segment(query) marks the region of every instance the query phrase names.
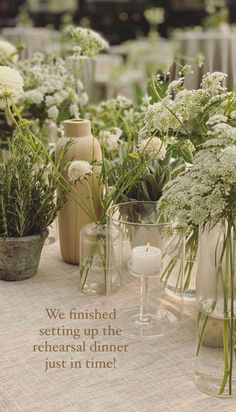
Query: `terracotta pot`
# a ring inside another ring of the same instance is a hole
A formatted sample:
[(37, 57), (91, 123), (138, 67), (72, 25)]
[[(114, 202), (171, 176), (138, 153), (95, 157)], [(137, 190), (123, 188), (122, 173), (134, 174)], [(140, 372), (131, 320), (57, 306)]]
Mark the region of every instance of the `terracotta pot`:
[(35, 235), (23, 237), (9, 238), (0, 238), (0, 280), (13, 281), (17, 281), (26, 279), (31, 277), (37, 273), (39, 263), (42, 249), (45, 241), (48, 235), (48, 229), (40, 235)]

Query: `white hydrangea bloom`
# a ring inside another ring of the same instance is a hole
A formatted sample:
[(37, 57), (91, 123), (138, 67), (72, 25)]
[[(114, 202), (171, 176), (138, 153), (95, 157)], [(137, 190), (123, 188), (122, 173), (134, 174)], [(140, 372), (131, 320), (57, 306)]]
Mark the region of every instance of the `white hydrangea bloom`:
[(157, 137), (153, 137), (142, 140), (139, 144), (139, 151), (141, 154), (145, 154), (154, 159), (157, 159), (164, 160), (164, 159), (166, 155), (166, 149), (165, 145), (163, 141)]
[(23, 79), (19, 72), (16, 70), (7, 66), (0, 66), (0, 108), (3, 109), (15, 103), (20, 98), (23, 93)]
[(81, 183), (87, 176), (91, 176), (93, 173), (92, 167), (89, 163), (89, 162), (83, 160), (79, 160), (77, 161), (73, 161), (69, 166), (68, 170), (68, 174), (69, 180), (75, 183), (79, 180)]

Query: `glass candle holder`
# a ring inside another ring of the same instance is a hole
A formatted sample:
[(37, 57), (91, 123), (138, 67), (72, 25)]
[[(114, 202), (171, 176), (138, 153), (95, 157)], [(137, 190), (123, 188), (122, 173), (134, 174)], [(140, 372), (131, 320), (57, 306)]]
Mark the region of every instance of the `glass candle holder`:
[[(142, 337), (153, 337), (162, 336), (175, 330), (179, 327), (182, 316), (182, 299), (174, 299), (165, 293), (160, 277), (162, 270), (162, 256), (164, 255), (168, 237), (168, 230), (169, 224), (161, 223), (157, 203), (153, 202), (132, 201), (112, 206), (108, 212), (108, 219), (110, 231), (114, 226), (118, 226), (122, 236), (122, 248), (123, 252), (122, 267), (123, 281), (124, 287), (127, 283), (131, 294), (133, 297), (136, 284), (135, 280), (139, 279), (140, 285), (140, 289), (139, 306), (132, 306), (122, 311), (119, 318), (123, 323), (123, 331), (127, 336)], [(149, 292), (149, 282), (151, 278), (155, 284), (154, 295), (151, 303)], [(183, 279), (180, 277), (180, 282), (179, 291), (183, 286)]]

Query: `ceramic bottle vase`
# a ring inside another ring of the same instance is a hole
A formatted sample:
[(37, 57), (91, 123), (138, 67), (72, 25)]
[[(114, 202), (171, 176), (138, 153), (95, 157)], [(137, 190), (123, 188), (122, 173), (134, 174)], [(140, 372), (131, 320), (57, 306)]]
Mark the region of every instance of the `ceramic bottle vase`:
[[(63, 259), (67, 262), (73, 264), (79, 264), (80, 260), (80, 231), (82, 227), (91, 222), (91, 218), (87, 214), (74, 199), (75, 193), (71, 192), (64, 206), (59, 213), (58, 219), (59, 227), (60, 248)], [(100, 145), (97, 139), (92, 136), (91, 131), (91, 125), (89, 120), (74, 119), (63, 121), (65, 136), (60, 139), (56, 146), (56, 156), (59, 156), (61, 150), (68, 142), (72, 140), (72, 144), (67, 151), (65, 158), (65, 162), (80, 160), (84, 160), (90, 163), (95, 160), (101, 162), (102, 158), (102, 154)], [(99, 165), (93, 165), (93, 176), (88, 176), (87, 181), (90, 187), (96, 214), (98, 219), (101, 213), (100, 202), (99, 203), (102, 188), (99, 184), (98, 177), (101, 170)], [(91, 210), (91, 197), (88, 188), (87, 183), (78, 181), (75, 187), (84, 201), (88, 210)], [(68, 180), (68, 175), (66, 174), (63, 176)]]

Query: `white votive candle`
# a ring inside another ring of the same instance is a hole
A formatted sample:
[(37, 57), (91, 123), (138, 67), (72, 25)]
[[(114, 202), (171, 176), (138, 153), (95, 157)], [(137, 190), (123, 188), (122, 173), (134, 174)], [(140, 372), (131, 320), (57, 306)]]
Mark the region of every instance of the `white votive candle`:
[(145, 245), (147, 246), (138, 246), (133, 248), (132, 251), (132, 271), (136, 274), (143, 276), (150, 276), (155, 274), (161, 271), (161, 251), (159, 248), (151, 246)]

